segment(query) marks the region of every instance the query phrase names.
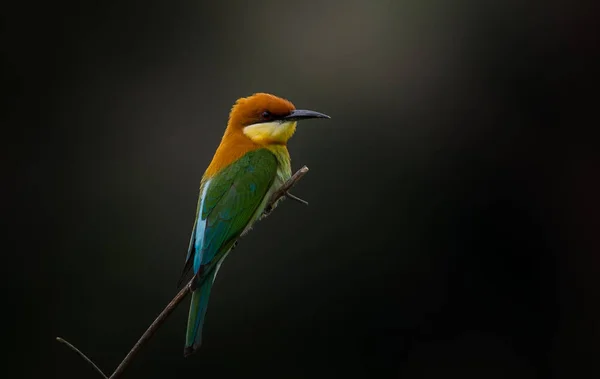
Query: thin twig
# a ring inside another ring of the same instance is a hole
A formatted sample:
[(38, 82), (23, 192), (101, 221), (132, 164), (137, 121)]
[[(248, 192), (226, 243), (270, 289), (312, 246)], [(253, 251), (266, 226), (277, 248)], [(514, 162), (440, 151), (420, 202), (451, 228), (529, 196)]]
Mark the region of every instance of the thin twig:
[(273, 193), (269, 202), (264, 211), (263, 217), (267, 217), (274, 208), (278, 201), (280, 199), (289, 195), (288, 191), (306, 174), (309, 170), (307, 166), (303, 166), (282, 185), (277, 191)]
[(193, 277), (188, 284), (183, 287), (180, 291), (169, 303), (165, 308), (148, 328), (119, 365), (109, 379), (114, 379), (119, 377), (134, 357), (148, 340), (153, 336), (159, 327), (163, 324), (166, 319), (188, 294), (193, 280)]
[(286, 181), (271, 197), (269, 204), (272, 207), (274, 203), (276, 203), (278, 199), (284, 196), (309, 170), (307, 166), (303, 166)]
[(304, 205), (308, 205), (308, 203), (307, 201), (300, 198), (294, 195), (289, 192), (286, 192), (285, 195), (288, 198), (295, 201), (300, 203)]
[[(89, 358), (67, 341), (59, 337), (55, 338), (60, 342), (64, 343), (77, 353), (88, 362), (101, 374), (104, 379), (115, 379), (119, 378), (135, 356), (154, 334), (167, 318), (190, 292), (194, 278), (192, 278), (169, 303), (148, 328), (129, 352), (110, 377), (107, 377)], [(289, 191), (308, 171), (308, 167), (303, 166), (272, 195), (265, 209), (264, 214), (266, 216), (272, 211), (276, 203), (283, 197), (287, 197), (308, 204), (307, 202), (290, 194)]]
[(93, 367), (104, 379), (108, 379), (108, 378), (96, 364), (82, 352), (70, 343), (67, 341), (59, 337), (55, 337), (57, 341), (66, 345), (71, 349), (77, 353), (79, 355), (86, 361), (93, 366)]

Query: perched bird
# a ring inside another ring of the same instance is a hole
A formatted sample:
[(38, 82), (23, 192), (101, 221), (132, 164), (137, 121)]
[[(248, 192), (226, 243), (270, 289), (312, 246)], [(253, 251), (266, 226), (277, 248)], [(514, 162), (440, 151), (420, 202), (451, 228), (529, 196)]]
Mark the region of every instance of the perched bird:
[(271, 196), (291, 175), (290, 157), (286, 144), (296, 130), (297, 121), (314, 118), (331, 118), (325, 114), (308, 110), (299, 110), (289, 101), (267, 93), (257, 93), (251, 96), (238, 99), (231, 110), (226, 130), (211, 162), (201, 180), (195, 220), (181, 282), (193, 268), (192, 296), (188, 319), (184, 356), (194, 353), (201, 345), (202, 331), (211, 289), (219, 268), (240, 235), (246, 232), (262, 214)]

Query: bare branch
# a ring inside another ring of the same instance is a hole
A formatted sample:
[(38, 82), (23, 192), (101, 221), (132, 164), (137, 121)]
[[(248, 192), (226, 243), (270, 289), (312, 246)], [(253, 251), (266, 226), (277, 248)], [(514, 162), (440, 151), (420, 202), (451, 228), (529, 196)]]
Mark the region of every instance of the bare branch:
[(289, 194), (289, 190), (306, 174), (309, 170), (307, 166), (303, 166), (282, 185), (277, 191), (273, 193), (269, 202), (265, 209), (263, 216), (264, 217), (268, 216), (275, 206), (279, 199), (283, 197), (289, 197), (302, 202), (305, 201), (294, 196)]
[(156, 332), (159, 327), (163, 324), (166, 319), (188, 294), (190, 290), (193, 279), (188, 284), (183, 287), (180, 291), (169, 303), (144, 333), (116, 369), (109, 379), (114, 379), (119, 377), (135, 356), (144, 345)]
[[(101, 374), (104, 379), (115, 379), (119, 378), (140, 350), (156, 332), (167, 318), (191, 291), (191, 287), (195, 278), (195, 275), (179, 292), (169, 303), (148, 328), (129, 352), (110, 377), (107, 377), (91, 360), (75, 347), (65, 340), (59, 337), (55, 338), (60, 342), (65, 344), (77, 353), (88, 362)], [(274, 208), (276, 204), (281, 198), (286, 197), (305, 204), (309, 203), (289, 193), (290, 189), (309, 171), (308, 167), (303, 166), (282, 185), (277, 191), (273, 193), (264, 211), (263, 217), (269, 214)]]
[(77, 353), (79, 355), (86, 361), (93, 366), (93, 367), (104, 379), (108, 379), (108, 378), (96, 364), (82, 352), (70, 343), (67, 341), (59, 337), (55, 337), (57, 341), (66, 345), (71, 349)]
[(285, 195), (288, 198), (295, 201), (300, 203), (304, 205), (308, 205), (308, 203), (307, 201), (300, 198), (294, 195), (289, 192), (286, 192)]
[(286, 195), (286, 194), (309, 170), (307, 166), (303, 166), (284, 183), (271, 197), (268, 207), (273, 205), (278, 199)]

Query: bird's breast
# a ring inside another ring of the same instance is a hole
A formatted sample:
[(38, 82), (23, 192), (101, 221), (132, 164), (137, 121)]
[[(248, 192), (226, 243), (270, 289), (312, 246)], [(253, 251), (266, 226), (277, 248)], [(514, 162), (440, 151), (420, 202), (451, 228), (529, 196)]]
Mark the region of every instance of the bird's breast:
[[(291, 162), (288, 150), (285, 146), (281, 145), (275, 145), (266, 147), (273, 153), (277, 160), (278, 164), (276, 174), (272, 184), (250, 222), (243, 232), (242, 235), (249, 231), (254, 223), (261, 217), (271, 197), (291, 176)], [(273, 210), (279, 202), (278, 200), (273, 206)]]

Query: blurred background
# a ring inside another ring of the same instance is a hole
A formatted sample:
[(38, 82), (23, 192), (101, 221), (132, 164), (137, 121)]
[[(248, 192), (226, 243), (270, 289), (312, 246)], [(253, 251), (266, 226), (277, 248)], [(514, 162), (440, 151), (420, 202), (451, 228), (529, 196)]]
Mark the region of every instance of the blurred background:
[(264, 91), (290, 99), (296, 106), (330, 114), (331, 121), (303, 121), (289, 144), (294, 170), (306, 164), (311, 170), (293, 192), (311, 203), (309, 207), (287, 201), (243, 239), (222, 267), (213, 289), (200, 352), (186, 360), (182, 356), (188, 299), (171, 316), (125, 373), (126, 378), (250, 377), (277, 378), (354, 377), (449, 378), (586, 378), (599, 376), (599, 215), (598, 144), (591, 131), (597, 128), (598, 96), (592, 94), (591, 57), (598, 45), (598, 25), (591, 5), (573, 2), (473, 1), (127, 1), (11, 3), (2, 10), (3, 112), (3, 207), (5, 272), (6, 362), (16, 365), (13, 377), (99, 378), (89, 365), (53, 338), (60, 336), (77, 345), (109, 375), (175, 293), (194, 219), (199, 181), (221, 138), (231, 106), (237, 98)]

